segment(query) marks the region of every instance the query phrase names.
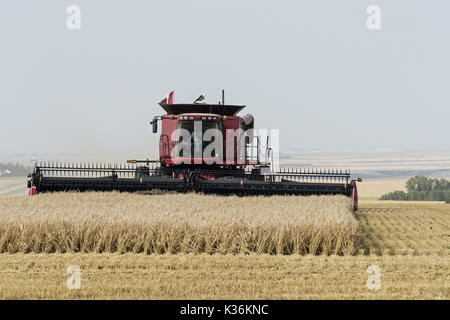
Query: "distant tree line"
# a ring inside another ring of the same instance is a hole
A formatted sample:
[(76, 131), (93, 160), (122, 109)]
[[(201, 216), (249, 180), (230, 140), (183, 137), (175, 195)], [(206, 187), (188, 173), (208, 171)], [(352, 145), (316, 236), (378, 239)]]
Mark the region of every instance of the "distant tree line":
[(0, 178), (5, 177), (25, 176), (28, 173), (33, 169), (30, 168), (20, 164), (8, 163), (0, 163)]
[(395, 191), (382, 196), (381, 196), (380, 200), (392, 200), (415, 201), (445, 201), (450, 204), (450, 182), (444, 179), (433, 179), (422, 176), (416, 176), (411, 178), (407, 181), (406, 186), (407, 192), (401, 191)]

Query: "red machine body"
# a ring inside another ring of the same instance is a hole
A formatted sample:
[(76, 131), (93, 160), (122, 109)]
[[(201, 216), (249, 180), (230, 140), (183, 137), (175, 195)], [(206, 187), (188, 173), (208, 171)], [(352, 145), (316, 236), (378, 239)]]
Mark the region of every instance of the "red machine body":
[[(174, 147), (177, 142), (176, 129), (180, 127), (180, 123), (187, 122), (201, 121), (203, 127), (210, 128), (214, 126), (222, 133), (223, 138), (223, 147), (221, 155), (222, 159), (221, 165), (226, 166), (241, 166), (258, 164), (258, 161), (247, 160), (243, 163), (239, 163), (237, 157), (238, 142), (241, 137), (239, 129), (243, 130), (242, 124), (243, 120), (238, 116), (223, 116), (215, 114), (195, 114), (188, 113), (179, 115), (166, 115), (161, 117), (161, 132), (159, 144), (159, 157), (161, 165), (177, 165), (181, 162), (202, 165), (210, 163), (216, 159), (202, 157), (197, 159), (192, 153), (190, 159), (181, 157), (174, 158)], [(233, 130), (235, 133), (233, 140), (226, 139), (227, 130)], [(233, 159), (228, 159), (223, 156), (230, 152), (231, 150), (233, 154)]]
[[(161, 130), (159, 142), (159, 161), (162, 166), (171, 167), (176, 166), (180, 167), (184, 166), (213, 168), (213, 167), (242, 169), (250, 165), (260, 165), (259, 152), (259, 138), (256, 136), (256, 143), (252, 143), (255, 138), (252, 134), (242, 146), (242, 139), (247, 129), (253, 129), (253, 116), (247, 115), (241, 117), (234, 114), (241, 110), (246, 106), (209, 105), (197, 104), (184, 104), (182, 105), (168, 104), (166, 105), (160, 105), (167, 111), (173, 113), (157, 117), (154, 121), (161, 120)], [(200, 153), (196, 153), (193, 149), (188, 157), (176, 153), (174, 149), (176, 144), (180, 141), (177, 129), (185, 129), (190, 133), (194, 133), (194, 125), (201, 126), (203, 136), (208, 129), (216, 129), (221, 134), (222, 138), (221, 150), (216, 150), (218, 151), (214, 158), (203, 156), (203, 152), (206, 146), (214, 141), (203, 141), (202, 149)], [(239, 150), (241, 145), (244, 150)], [(254, 148), (254, 152), (251, 152), (251, 148)], [(214, 112), (211, 112), (214, 106)]]

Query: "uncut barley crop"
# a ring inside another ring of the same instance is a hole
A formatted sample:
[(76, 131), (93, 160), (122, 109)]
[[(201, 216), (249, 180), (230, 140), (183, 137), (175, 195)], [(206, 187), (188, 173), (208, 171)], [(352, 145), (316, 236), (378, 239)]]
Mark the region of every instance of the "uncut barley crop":
[(303, 197), (295, 196), (247, 197), (204, 195), (192, 193), (182, 194), (165, 193), (159, 194), (131, 194), (112, 192), (108, 193), (64, 193), (42, 194), (31, 197), (0, 198), (0, 253), (30, 252), (39, 253), (92, 252), (96, 253), (111, 252), (123, 253), (128, 252), (151, 254), (178, 253), (240, 254), (245, 253), (294, 254), (352, 254), (355, 249), (355, 243), (359, 221), (354, 217), (351, 206), (351, 200), (343, 196), (313, 196)]

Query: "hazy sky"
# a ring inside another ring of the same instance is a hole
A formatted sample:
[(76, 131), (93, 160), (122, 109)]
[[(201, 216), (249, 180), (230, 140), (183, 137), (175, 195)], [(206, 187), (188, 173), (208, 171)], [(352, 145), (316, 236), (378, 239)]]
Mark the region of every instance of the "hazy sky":
[[(258, 128), (280, 128), (281, 147), (332, 149), (449, 149), (450, 123), (450, 41), (450, 2), (446, 0), (395, 0), (229, 1), (115, 1), (107, 0), (38, 1), (2, 0), (0, 8), (0, 154), (40, 152), (154, 152), (157, 147), (157, 135), (152, 135), (149, 120), (163, 112), (157, 104), (170, 90), (175, 89), (175, 102), (191, 102), (202, 93), (210, 103), (219, 101), (221, 88), (226, 89), (226, 103), (247, 104), (246, 112), (253, 114)], [(81, 30), (69, 30), (66, 26), (67, 6), (77, 4), (81, 10)], [(381, 30), (369, 30), (366, 25), (368, 6), (374, 4), (381, 8)]]

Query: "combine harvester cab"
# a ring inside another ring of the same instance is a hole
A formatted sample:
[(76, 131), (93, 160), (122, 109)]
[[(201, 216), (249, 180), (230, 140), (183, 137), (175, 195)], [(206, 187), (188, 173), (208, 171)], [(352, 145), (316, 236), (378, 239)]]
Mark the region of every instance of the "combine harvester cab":
[(245, 105), (226, 105), (222, 93), (222, 103), (214, 104), (203, 103), (202, 96), (191, 104), (173, 104), (173, 91), (169, 97), (160, 102), (160, 106), (165, 110), (166, 114), (155, 117), (151, 123), (154, 133), (158, 133), (158, 122), (162, 123), (159, 144), (159, 160), (128, 160), (125, 164), (63, 163), (38, 163), (29, 177), (28, 185), (31, 196), (37, 193), (63, 191), (119, 191), (128, 192), (149, 191), (157, 189), (181, 192), (194, 191), (206, 193), (248, 195), (344, 195), (352, 198), (356, 210), (358, 205), (357, 180), (351, 180), (350, 170), (334, 169), (288, 169), (274, 170), (272, 163), (273, 156), (268, 137), (264, 149), (261, 143), (261, 137), (253, 135), (254, 119), (252, 115), (237, 116)]

